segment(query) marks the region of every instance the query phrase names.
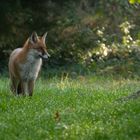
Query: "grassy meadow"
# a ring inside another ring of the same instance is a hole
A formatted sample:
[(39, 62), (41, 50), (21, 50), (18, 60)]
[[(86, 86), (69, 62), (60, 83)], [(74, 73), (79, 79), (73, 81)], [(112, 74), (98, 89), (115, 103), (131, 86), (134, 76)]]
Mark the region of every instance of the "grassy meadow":
[(140, 81), (133, 79), (126, 79), (119, 77), (114, 78), (112, 77), (105, 77), (97, 76), (91, 75), (93, 76), (78, 76), (77, 78), (73, 79), (67, 77), (47, 79), (41, 78), (37, 81), (33, 97), (26, 97), (14, 96), (10, 93), (8, 85), (8, 78), (0, 78), (0, 140), (45, 140), (49, 139), (58, 140), (126, 140), (140, 140), (140, 98), (134, 100), (122, 101), (117, 101), (120, 97), (126, 96), (140, 89)]

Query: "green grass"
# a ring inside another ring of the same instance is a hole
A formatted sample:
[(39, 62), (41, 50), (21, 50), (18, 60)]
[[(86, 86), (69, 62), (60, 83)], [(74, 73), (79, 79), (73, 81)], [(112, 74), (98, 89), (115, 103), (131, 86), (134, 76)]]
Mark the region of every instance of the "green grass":
[(140, 139), (140, 99), (132, 100), (125, 102), (117, 102), (116, 99), (127, 95), (140, 89), (140, 82), (136, 80), (132, 80), (120, 78), (110, 78), (91, 76), (80, 76), (75, 79), (64, 78), (60, 79), (58, 78), (54, 78), (50, 80), (39, 79), (36, 84), (35, 92), (32, 98), (26, 97), (22, 97), (14, 96), (10, 93), (8, 85), (8, 78), (1, 78), (0, 81), (0, 140), (48, 140), (46, 139), (61, 140), (63, 139), (68, 140), (105, 140), (136, 140)]

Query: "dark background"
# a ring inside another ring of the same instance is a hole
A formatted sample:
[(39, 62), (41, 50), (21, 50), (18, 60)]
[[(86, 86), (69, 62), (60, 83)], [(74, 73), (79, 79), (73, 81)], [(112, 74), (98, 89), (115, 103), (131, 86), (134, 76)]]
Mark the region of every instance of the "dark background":
[(31, 34), (35, 30), (40, 36), (47, 31), (48, 32), (48, 36), (46, 40), (48, 51), (51, 55), (51, 57), (48, 62), (44, 62), (44, 71), (48, 71), (50, 75), (55, 72), (56, 73), (69, 73), (72, 75), (79, 74), (83, 74), (93, 72), (103, 74), (121, 74), (127, 77), (129, 73), (130, 76), (139, 75), (140, 61), (139, 49), (140, 43), (140, 8), (139, 3), (131, 4), (126, 0), (66, 0), (29, 0), (1, 0), (0, 3), (0, 73), (3, 74), (8, 72), (7, 67), (8, 60), (10, 52), (14, 49), (23, 45), (26, 40)]

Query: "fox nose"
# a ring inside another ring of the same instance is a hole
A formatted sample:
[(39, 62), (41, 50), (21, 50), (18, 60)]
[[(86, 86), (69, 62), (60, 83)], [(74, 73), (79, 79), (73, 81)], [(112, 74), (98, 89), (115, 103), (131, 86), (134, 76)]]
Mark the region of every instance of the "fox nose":
[(50, 55), (49, 53), (45, 53), (42, 57), (43, 59), (47, 59), (51, 56)]

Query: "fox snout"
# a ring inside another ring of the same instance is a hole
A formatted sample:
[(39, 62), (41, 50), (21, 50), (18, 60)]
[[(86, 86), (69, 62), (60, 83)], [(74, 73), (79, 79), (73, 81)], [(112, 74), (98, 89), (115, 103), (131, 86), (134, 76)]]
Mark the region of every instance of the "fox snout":
[(46, 60), (50, 57), (50, 54), (47, 52), (43, 54), (38, 55), (43, 59)]

